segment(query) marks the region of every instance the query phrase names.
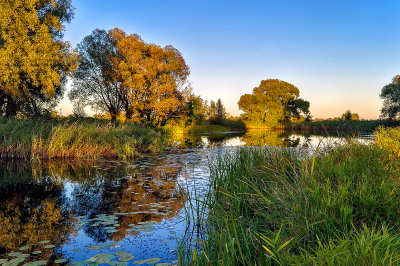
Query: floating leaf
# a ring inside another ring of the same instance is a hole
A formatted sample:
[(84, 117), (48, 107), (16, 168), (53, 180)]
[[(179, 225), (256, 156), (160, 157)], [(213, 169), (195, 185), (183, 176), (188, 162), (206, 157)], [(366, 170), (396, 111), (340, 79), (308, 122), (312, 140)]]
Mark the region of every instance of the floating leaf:
[(67, 261), (66, 259), (59, 259), (54, 261), (56, 263), (63, 263)]
[(45, 245), (44, 248), (48, 249), (53, 248), (56, 246), (54, 245)]
[(20, 248), (18, 249), (22, 251), (29, 249), (29, 246), (24, 246)]
[(119, 261), (126, 262), (134, 259), (134, 256), (132, 255), (130, 256), (125, 256), (118, 258)]
[(79, 248), (77, 249), (73, 249), (73, 252), (79, 252), (83, 250)]
[(132, 256), (132, 254), (128, 252), (124, 251), (119, 251), (114, 253), (116, 254), (114, 255), (121, 256)]
[(38, 242), (38, 244), (45, 244), (50, 243), (50, 240), (46, 240)]
[(103, 248), (103, 246), (99, 245), (92, 245), (94, 246), (89, 246), (88, 249), (91, 250), (97, 250)]
[(14, 253), (10, 253), (7, 255), (13, 257), (17, 257), (23, 254), (19, 252), (12, 252)]
[(37, 254), (41, 254), (43, 252), (41, 251), (33, 251), (32, 254), (37, 255)]

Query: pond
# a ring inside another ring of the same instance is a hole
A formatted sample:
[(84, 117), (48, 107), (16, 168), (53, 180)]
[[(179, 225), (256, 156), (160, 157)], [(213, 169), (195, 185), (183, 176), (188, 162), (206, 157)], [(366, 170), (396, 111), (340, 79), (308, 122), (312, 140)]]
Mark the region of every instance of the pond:
[[(203, 192), (207, 189), (209, 176), (208, 159), (230, 150), (234, 150), (236, 146), (252, 146), (307, 147), (316, 146), (321, 139), (328, 139), (327, 137), (271, 131), (251, 131), (246, 133), (235, 133), (200, 136), (178, 135), (169, 139), (171, 148), (159, 155), (143, 157), (135, 161), (58, 161), (25, 163), (18, 161), (0, 163), (0, 264), (7, 265), (32, 265), (59, 264), (85, 265), (90, 264), (129, 265), (176, 265), (178, 256), (177, 251), (178, 243), (189, 234), (185, 209), (190, 203), (184, 195), (196, 191)], [(329, 138), (334, 141), (340, 138)]]

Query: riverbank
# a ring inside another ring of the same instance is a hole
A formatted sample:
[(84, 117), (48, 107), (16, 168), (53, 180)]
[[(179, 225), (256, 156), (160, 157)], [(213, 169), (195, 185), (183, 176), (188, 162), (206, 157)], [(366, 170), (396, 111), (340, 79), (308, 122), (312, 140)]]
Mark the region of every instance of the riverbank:
[(79, 120), (61, 119), (44, 120), (36, 119), (31, 120), (23, 119), (10, 119), (0, 118), (0, 159), (22, 159), (27, 160), (38, 159), (69, 158), (133, 158), (141, 154), (159, 152), (165, 148), (166, 144), (161, 133), (149, 128), (145, 128), (133, 123), (112, 123), (106, 120), (92, 119), (88, 118)]
[(386, 127), (394, 127), (400, 125), (400, 120), (381, 120), (332, 120), (314, 121), (295, 123), (291, 123), (283, 124), (275, 129), (281, 129), (299, 131), (303, 131), (315, 133), (350, 133), (352, 134), (362, 132), (370, 132), (376, 129), (381, 126)]
[(228, 154), (214, 160), (211, 166), (211, 184), (210, 191), (203, 202), (209, 211), (204, 213), (204, 207), (197, 206), (196, 229), (203, 233), (203, 240), (197, 241), (197, 248), (180, 249), (181, 263), (187, 265), (195, 261), (199, 265), (298, 265), (396, 265), (400, 263), (400, 237), (399, 223), (400, 209), (399, 205), (400, 187), (398, 180), (398, 171), (400, 164), (397, 150), (389, 151), (400, 142), (391, 138), (395, 130), (399, 135), (400, 129), (378, 132), (378, 144), (363, 145), (353, 141), (338, 147), (321, 150), (310, 158), (300, 155), (291, 149), (253, 148), (240, 149), (236, 154)]

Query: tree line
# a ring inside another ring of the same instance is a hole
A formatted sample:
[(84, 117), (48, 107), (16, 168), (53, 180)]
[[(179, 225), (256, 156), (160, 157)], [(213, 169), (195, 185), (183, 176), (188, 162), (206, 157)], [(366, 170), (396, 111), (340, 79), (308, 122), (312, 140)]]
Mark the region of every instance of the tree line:
[[(220, 123), (228, 116), (220, 99), (209, 103), (193, 93), (188, 80), (190, 69), (179, 50), (170, 45), (164, 47), (146, 42), (137, 34), (128, 34), (118, 28), (108, 30), (96, 29), (82, 40), (74, 50), (63, 38), (66, 23), (70, 22), (74, 15), (71, 0), (0, 0), (0, 116), (11, 117), (20, 114), (27, 116), (40, 116), (54, 109), (64, 94), (68, 76), (72, 81), (72, 88), (67, 95), (74, 105), (74, 114), (84, 116), (84, 107), (89, 106), (96, 111), (109, 114), (112, 121), (122, 114), (128, 120), (151, 126), (163, 126), (170, 120), (184, 119), (188, 123), (200, 124), (207, 120), (212, 123)], [(276, 79), (265, 79), (249, 94), (242, 95), (238, 103), (239, 109), (243, 112), (241, 119), (251, 126), (258, 127), (273, 127), (283, 122), (294, 122), (311, 120), (310, 103), (299, 97), (299, 89), (288, 82)], [(400, 79), (397, 75), (391, 82), (383, 88), (380, 96), (385, 100), (381, 116), (393, 119), (400, 113)], [(358, 119), (358, 115), (349, 111), (340, 118), (344, 120)]]

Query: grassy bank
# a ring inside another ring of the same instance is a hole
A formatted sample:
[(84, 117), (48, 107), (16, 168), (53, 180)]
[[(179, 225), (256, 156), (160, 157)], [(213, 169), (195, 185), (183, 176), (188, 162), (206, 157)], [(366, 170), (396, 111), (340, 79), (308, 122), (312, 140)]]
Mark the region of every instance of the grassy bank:
[(163, 139), (161, 134), (151, 129), (141, 127), (133, 123), (118, 123), (114, 124), (109, 122), (95, 119), (71, 120), (62, 119), (58, 120), (31, 120), (9, 119), (0, 118), (0, 158), (5, 159), (21, 159), (30, 160), (34, 158), (42, 159), (61, 158), (131, 158), (143, 153), (150, 153), (162, 150), (165, 146)]
[(201, 223), (195, 226), (204, 233), (204, 240), (200, 245), (185, 252), (181, 249), (181, 264), (214, 265), (370, 265), (400, 265), (400, 209), (399, 158), (391, 155), (383, 145), (363, 145), (356, 143), (349, 143), (342, 146), (325, 150), (313, 156), (301, 156), (293, 150), (283, 149), (276, 150), (265, 148), (241, 149), (234, 155), (226, 155), (213, 161), (211, 168), (212, 183), (210, 192), (203, 203), (210, 209), (206, 220), (195, 219)]
[(400, 126), (400, 121), (396, 120), (340, 120), (325, 120), (321, 121), (315, 121), (296, 123), (291, 123), (283, 124), (279, 127), (287, 130), (306, 131), (316, 133), (337, 133), (335, 132), (346, 133), (371, 132), (376, 129), (380, 126), (389, 127)]

